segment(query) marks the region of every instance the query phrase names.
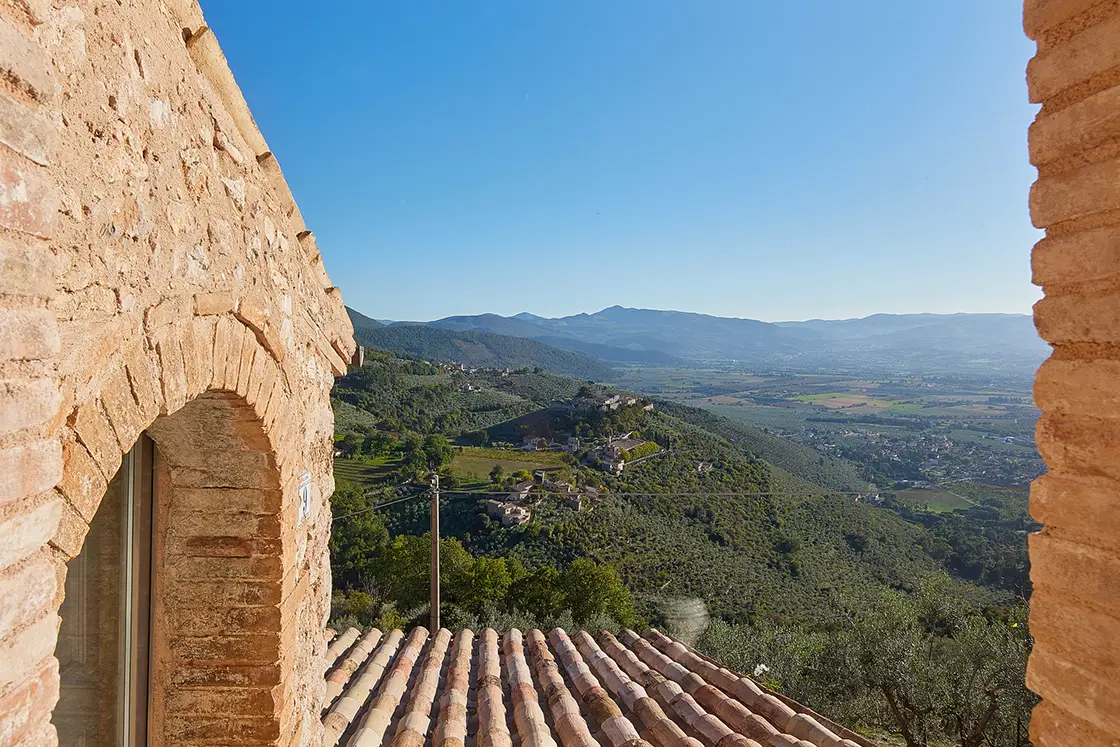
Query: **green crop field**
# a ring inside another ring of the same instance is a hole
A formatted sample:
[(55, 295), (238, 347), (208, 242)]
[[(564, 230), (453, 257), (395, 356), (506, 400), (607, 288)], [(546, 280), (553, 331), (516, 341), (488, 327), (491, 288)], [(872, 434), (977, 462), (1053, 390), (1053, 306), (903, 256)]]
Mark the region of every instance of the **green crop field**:
[(500, 464), (507, 473), (520, 470), (554, 470), (560, 468), (562, 454), (555, 452), (524, 452), (513, 450), (473, 447), (465, 447), (456, 455), (452, 466), (458, 472), (479, 475), (488, 475), (495, 464)]

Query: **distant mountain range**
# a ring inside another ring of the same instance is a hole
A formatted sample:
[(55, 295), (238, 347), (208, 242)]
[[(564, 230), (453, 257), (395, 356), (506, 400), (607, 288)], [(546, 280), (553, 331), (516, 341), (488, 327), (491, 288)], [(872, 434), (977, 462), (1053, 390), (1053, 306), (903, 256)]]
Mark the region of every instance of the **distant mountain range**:
[[(745, 364), (833, 370), (874, 370), (887, 373), (1031, 372), (1047, 356), (1048, 346), (1037, 336), (1030, 316), (1011, 314), (878, 314), (858, 319), (768, 323), (751, 319), (719, 317), (687, 312), (611, 307), (597, 312), (550, 319), (526, 312), (509, 317), (492, 314), (448, 317), (430, 322), (389, 322), (389, 329), (417, 325), (459, 333), (486, 333), (529, 339), (557, 348), (586, 354), (613, 363), (679, 364), (685, 362), (741, 362)], [(363, 324), (380, 322), (362, 316)]]

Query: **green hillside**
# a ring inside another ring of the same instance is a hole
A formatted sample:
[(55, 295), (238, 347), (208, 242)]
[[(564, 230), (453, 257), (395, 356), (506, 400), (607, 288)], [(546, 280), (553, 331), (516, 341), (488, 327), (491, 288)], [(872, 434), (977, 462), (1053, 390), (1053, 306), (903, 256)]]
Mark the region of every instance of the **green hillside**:
[(419, 325), (397, 326), (355, 326), (355, 337), (360, 344), (406, 356), (437, 362), (457, 362), (473, 367), (516, 368), (526, 367), (535, 368), (578, 379), (604, 381), (615, 378), (614, 369), (588, 354), (559, 349), (534, 340), (485, 332), (448, 330)]
[(671, 413), (685, 421), (719, 435), (753, 455), (815, 485), (832, 490), (843, 491), (857, 491), (867, 488), (868, 481), (860, 476), (858, 464), (824, 454), (810, 447), (801, 445), (766, 433), (754, 427), (725, 418), (704, 409), (691, 407), (665, 400), (657, 400), (658, 409)]

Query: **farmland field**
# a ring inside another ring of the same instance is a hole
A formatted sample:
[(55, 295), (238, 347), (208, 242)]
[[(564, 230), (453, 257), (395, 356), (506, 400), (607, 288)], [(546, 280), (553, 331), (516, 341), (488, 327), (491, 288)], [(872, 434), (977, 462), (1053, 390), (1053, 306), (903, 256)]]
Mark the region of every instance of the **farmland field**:
[(452, 466), (457, 472), (486, 476), (496, 464), (501, 466), (507, 473), (522, 470), (532, 471), (537, 470), (555, 470), (561, 466), (561, 454), (556, 452), (523, 452), (511, 450), (471, 447), (464, 447), (456, 455)]

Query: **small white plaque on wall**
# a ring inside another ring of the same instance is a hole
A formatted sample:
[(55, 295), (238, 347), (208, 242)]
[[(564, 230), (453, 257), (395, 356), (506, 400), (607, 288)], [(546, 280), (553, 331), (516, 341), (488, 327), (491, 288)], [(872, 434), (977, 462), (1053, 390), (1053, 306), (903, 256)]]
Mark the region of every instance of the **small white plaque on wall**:
[(301, 524), (305, 518), (310, 517), (311, 507), (311, 473), (306, 471), (301, 476), (299, 486), (299, 515), (298, 522)]

